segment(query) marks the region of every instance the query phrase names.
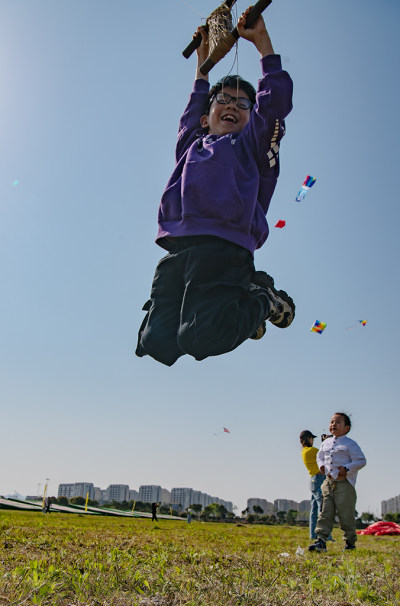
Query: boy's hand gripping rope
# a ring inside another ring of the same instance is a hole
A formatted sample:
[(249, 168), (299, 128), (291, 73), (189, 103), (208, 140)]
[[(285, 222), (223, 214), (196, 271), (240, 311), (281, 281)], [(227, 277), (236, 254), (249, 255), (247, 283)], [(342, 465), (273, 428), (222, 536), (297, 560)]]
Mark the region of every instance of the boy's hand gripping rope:
[[(205, 26), (210, 35), (214, 29), (214, 37), (218, 38), (217, 42), (211, 50), (207, 59), (200, 67), (200, 72), (205, 75), (229, 52), (239, 38), (237, 27), (232, 29), (232, 24), (230, 10), (237, 0), (226, 0), (214, 11), (207, 18)], [(259, 0), (251, 9), (247, 16), (245, 28), (249, 28), (253, 25), (264, 10), (268, 7), (272, 0)], [(201, 34), (197, 34), (182, 53), (185, 58), (189, 58), (194, 51), (201, 45)], [(214, 25), (217, 20), (217, 26)]]

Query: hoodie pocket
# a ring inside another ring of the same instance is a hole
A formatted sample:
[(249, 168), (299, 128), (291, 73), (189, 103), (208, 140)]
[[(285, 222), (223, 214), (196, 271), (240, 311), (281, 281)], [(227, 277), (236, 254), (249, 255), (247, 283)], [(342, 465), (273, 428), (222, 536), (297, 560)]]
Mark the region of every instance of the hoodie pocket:
[(202, 161), (189, 161), (185, 164), (182, 175), (181, 185), (182, 207), (182, 216), (188, 216), (221, 219), (229, 223), (239, 223), (244, 211), (244, 204), (241, 198), (235, 179), (233, 169), (229, 166), (220, 164), (209, 158)]

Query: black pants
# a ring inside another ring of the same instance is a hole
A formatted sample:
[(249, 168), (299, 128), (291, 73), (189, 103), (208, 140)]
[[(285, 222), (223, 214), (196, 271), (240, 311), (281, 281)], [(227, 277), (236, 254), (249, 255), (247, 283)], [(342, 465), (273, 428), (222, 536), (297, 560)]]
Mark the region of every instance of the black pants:
[(171, 252), (161, 259), (157, 266), (153, 281), (150, 300), (142, 307), (147, 313), (139, 331), (136, 353), (140, 358), (146, 354), (171, 367), (182, 354), (188, 354), (199, 360), (231, 351), (252, 335), (269, 314), (269, 302), (266, 292), (250, 283), (255, 270), (252, 256), (249, 251), (230, 242), (211, 236), (195, 236), (184, 238), (175, 238), (170, 241)]

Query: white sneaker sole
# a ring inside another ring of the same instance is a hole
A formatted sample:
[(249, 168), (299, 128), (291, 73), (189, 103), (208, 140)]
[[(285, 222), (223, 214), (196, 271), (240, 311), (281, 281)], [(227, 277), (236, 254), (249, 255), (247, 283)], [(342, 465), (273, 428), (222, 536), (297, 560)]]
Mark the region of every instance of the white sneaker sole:
[(274, 286), (274, 282), (273, 278), (263, 271), (256, 271), (253, 277), (252, 282), (259, 287), (264, 288), (267, 292), (274, 310), (268, 319), (271, 323), (280, 328), (286, 328), (292, 323), (295, 316), (295, 305), (292, 299), (285, 291), (281, 290), (277, 291)]

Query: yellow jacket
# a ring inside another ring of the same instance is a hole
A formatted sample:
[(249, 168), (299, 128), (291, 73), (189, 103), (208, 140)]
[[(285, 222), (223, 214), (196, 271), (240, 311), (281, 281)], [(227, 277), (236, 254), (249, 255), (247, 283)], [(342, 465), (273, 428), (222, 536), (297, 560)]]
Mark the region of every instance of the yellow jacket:
[(303, 461), (311, 477), (316, 474), (320, 473), (320, 471), (316, 461), (316, 457), (318, 452), (318, 449), (314, 447), (303, 447), (301, 454), (302, 454)]

